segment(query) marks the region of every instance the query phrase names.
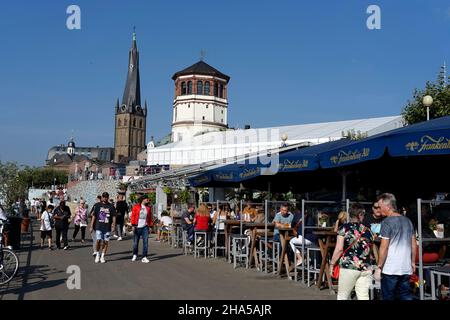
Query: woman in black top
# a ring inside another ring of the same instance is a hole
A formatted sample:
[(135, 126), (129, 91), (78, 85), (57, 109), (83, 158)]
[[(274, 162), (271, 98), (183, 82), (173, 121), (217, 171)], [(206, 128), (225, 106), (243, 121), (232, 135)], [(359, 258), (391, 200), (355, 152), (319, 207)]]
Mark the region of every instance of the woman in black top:
[(119, 195), (117, 196), (116, 209), (116, 214), (117, 212), (116, 221), (116, 231), (118, 238), (117, 240), (120, 241), (122, 240), (122, 237), (125, 237), (125, 233), (123, 233), (124, 224), (125, 216), (128, 214), (129, 210), (128, 204), (124, 201), (124, 197), (123, 195)]

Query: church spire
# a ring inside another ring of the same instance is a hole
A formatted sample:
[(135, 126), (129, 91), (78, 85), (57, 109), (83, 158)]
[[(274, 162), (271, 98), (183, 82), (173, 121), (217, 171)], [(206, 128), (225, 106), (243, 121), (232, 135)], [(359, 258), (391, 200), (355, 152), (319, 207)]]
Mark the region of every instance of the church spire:
[(127, 78), (125, 89), (122, 101), (122, 105), (126, 105), (128, 112), (134, 112), (136, 107), (141, 105), (140, 92), (140, 87), (139, 64), (139, 53), (137, 48), (136, 39), (136, 34), (134, 29), (133, 35), (132, 46), (129, 52), (129, 60)]

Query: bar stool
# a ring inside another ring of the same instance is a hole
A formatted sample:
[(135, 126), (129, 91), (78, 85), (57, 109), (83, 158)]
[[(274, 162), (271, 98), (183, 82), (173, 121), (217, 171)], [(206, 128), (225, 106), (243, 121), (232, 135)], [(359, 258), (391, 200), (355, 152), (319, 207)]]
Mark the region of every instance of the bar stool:
[(192, 254), (192, 243), (191, 245), (188, 241), (188, 234), (187, 230), (182, 230), (182, 243), (183, 255)]
[[(299, 252), (301, 253), (302, 263), (301, 265), (297, 266), (297, 255), (298, 254), (294, 253), (294, 281), (297, 282), (298, 280), (298, 274), (300, 270), (304, 270), (305, 260), (305, 255), (301, 250), (303, 245), (295, 244), (295, 249), (300, 251)], [(304, 272), (302, 272), (302, 281), (304, 281)], [(305, 250), (306, 249), (309, 247), (305, 246)]]
[(236, 268), (238, 259), (241, 263), (244, 259), (247, 270), (249, 267), (249, 244), (248, 237), (245, 235), (239, 235), (232, 237), (232, 243), (233, 261), (234, 269)]
[[(224, 239), (225, 241), (224, 236), (225, 238), (224, 230), (215, 230), (214, 235), (214, 258), (217, 258), (217, 251), (219, 250), (223, 250), (224, 253), (226, 249), (226, 248), (225, 244), (221, 246), (219, 246), (218, 241), (219, 241), (219, 237)], [(224, 241), (223, 241), (224, 243), (226, 242)], [(225, 256), (225, 253), (224, 254)]]
[[(205, 259), (207, 258), (208, 248), (208, 231), (195, 231), (194, 238), (194, 258), (197, 258), (197, 255), (200, 256), (200, 251), (204, 251), (204, 255)], [(203, 245), (200, 246), (198, 242), (199, 242), (200, 239), (203, 239)]]
[[(320, 274), (320, 268), (321, 267), (317, 268), (318, 262), (318, 257), (321, 253), (320, 248), (315, 246), (308, 246), (307, 248), (306, 246), (307, 256), (306, 262), (307, 264), (307, 286), (310, 287), (310, 279), (311, 279), (310, 275), (313, 274), (314, 276), (314, 281), (317, 281), (317, 275)], [(311, 261), (311, 256), (313, 256), (313, 258)], [(313, 264), (311, 267), (311, 263)]]
[[(268, 247), (272, 245), (273, 241), (272, 239), (267, 239), (267, 243), (265, 239), (266, 238), (260, 238), (259, 241), (259, 250), (258, 252), (261, 269), (260, 271), (263, 272), (268, 273), (268, 267), (270, 262), (272, 262), (273, 257), (273, 253), (269, 252), (270, 250), (274, 250)], [(266, 253), (266, 246), (267, 248), (267, 256)]]
[(281, 242), (277, 241), (272, 241), (272, 258), (270, 259), (272, 262), (272, 273), (274, 274), (278, 273), (280, 268), (281, 268), (280, 264), (281, 248)]

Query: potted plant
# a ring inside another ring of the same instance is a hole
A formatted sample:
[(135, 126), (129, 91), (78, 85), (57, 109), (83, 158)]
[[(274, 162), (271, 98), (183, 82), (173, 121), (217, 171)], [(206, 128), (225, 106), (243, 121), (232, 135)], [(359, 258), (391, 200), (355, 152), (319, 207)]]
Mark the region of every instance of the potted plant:
[(318, 216), (319, 226), (322, 227), (326, 227), (327, 225), (328, 220), (329, 216), (325, 213), (320, 212)]

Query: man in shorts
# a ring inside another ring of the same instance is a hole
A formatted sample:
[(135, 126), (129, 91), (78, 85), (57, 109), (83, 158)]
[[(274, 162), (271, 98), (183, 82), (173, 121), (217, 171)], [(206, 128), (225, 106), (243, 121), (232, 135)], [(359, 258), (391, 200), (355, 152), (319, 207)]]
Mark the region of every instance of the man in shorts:
[[(105, 263), (105, 255), (107, 251), (111, 233), (111, 230), (115, 230), (116, 220), (115, 208), (109, 201), (109, 195), (106, 191), (102, 195), (102, 199), (100, 203), (94, 207), (93, 217), (91, 221), (90, 232), (93, 232), (95, 225), (97, 243), (96, 244), (96, 252), (95, 263), (102, 262), (100, 263)], [(99, 254), (101, 249), (101, 255)]]

